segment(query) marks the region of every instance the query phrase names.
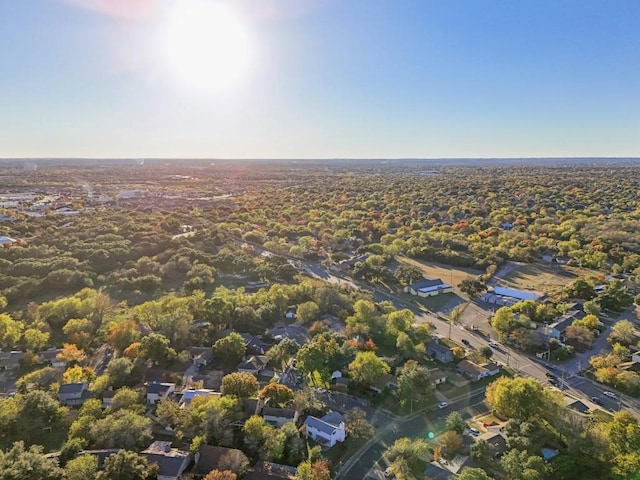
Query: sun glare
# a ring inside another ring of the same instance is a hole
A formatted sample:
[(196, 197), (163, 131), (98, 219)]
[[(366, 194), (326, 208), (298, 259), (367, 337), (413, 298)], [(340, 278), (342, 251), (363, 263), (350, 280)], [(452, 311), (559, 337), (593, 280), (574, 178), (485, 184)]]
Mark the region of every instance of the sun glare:
[(250, 46), (246, 29), (238, 17), (230, 9), (207, 0), (178, 0), (169, 13), (165, 38), (166, 44), (165, 49), (169, 64), (175, 75), (189, 85), (200, 90), (211, 91), (224, 90), (236, 85), (246, 72), (249, 62)]

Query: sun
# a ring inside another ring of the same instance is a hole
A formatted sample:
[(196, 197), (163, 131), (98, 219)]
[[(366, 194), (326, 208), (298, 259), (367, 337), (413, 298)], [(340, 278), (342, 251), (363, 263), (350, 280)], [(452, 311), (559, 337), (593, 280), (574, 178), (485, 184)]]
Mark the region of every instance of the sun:
[(250, 43), (246, 29), (239, 17), (231, 10), (220, 4), (205, 0), (178, 0), (168, 14), (165, 36), (165, 53), (172, 72), (185, 83), (200, 90), (209, 91), (227, 90), (237, 84), (248, 71), (250, 52)]

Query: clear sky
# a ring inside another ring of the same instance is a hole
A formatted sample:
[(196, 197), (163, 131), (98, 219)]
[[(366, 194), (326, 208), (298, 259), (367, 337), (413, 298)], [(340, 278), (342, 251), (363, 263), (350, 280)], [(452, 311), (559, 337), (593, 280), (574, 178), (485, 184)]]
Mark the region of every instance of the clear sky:
[[(204, 0), (0, 0), (0, 157), (145, 157), (268, 158), (397, 158), (580, 156), (640, 156), (640, 0), (222, 0), (220, 10), (202, 10)], [(225, 85), (208, 88), (207, 78), (225, 78), (241, 55), (242, 67)], [(178, 12), (192, 7), (198, 12), (171, 33)], [(207, 16), (209, 11), (231, 15), (221, 22)], [(209, 28), (189, 23), (201, 18)], [(194, 32), (203, 37), (180, 39)], [(210, 62), (222, 51), (223, 59)]]

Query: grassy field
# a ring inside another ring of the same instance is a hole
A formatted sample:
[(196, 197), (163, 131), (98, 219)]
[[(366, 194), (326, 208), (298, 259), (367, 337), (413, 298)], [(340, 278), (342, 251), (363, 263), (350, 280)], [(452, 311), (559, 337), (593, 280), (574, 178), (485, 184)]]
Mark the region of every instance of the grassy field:
[(577, 278), (581, 276), (592, 274), (590, 270), (575, 267), (557, 266), (550, 266), (538, 264), (526, 264), (522, 265), (516, 265), (503, 276), (497, 279), (499, 285), (506, 287), (525, 289), (532, 290), (550, 295), (559, 294), (563, 287), (570, 283)]
[(444, 282), (453, 286), (456, 293), (459, 293), (457, 286), (461, 281), (471, 276), (475, 277), (485, 272), (469, 268), (453, 267), (432, 262), (425, 262), (405, 257), (398, 257), (398, 261), (417, 268), (421, 270), (425, 277), (435, 279), (439, 278)]

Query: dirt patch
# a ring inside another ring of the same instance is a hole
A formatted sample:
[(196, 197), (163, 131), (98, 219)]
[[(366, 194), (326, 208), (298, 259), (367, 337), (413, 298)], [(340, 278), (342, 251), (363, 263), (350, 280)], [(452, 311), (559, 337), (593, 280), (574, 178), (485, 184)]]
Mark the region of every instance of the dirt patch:
[(564, 287), (580, 276), (586, 275), (590, 273), (588, 270), (575, 267), (559, 266), (551, 266), (539, 264), (516, 264), (501, 275), (494, 277), (496, 285), (504, 287), (537, 291), (551, 296), (559, 294)]
[(426, 278), (436, 279), (440, 279), (444, 282), (453, 286), (454, 292), (459, 295), (461, 294), (457, 286), (462, 280), (471, 277), (477, 277), (485, 272), (469, 268), (453, 267), (432, 262), (425, 262), (405, 257), (401, 257), (397, 259), (403, 263), (420, 269)]

